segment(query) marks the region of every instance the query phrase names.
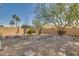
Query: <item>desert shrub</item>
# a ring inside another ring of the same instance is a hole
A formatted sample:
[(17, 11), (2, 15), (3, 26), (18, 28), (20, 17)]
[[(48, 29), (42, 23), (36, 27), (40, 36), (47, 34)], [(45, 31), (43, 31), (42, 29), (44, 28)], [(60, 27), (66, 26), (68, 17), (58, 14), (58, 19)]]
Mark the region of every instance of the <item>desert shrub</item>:
[(35, 29), (34, 31), (31, 27), (27, 32), (27, 34), (30, 34), (35, 33)]
[(58, 35), (63, 35), (67, 32), (64, 30), (59, 30), (57, 31)]

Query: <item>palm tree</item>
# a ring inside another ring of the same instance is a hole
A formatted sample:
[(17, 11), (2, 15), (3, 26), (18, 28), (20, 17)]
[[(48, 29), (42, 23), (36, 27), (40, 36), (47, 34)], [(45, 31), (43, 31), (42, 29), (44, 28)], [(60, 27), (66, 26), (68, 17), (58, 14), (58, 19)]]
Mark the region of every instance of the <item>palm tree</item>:
[(19, 33), (19, 27), (18, 24), (17, 26), (18, 22), (20, 22), (20, 20), (19, 16), (15, 15), (13, 15), (12, 18), (14, 19), (17, 30), (17, 33)]
[(15, 23), (14, 20), (11, 20), (9, 24), (9, 26), (10, 24), (12, 28)]
[(21, 21), (20, 20), (19, 16), (15, 15), (13, 15), (12, 18), (14, 19), (16, 27), (18, 27), (17, 24), (17, 23)]

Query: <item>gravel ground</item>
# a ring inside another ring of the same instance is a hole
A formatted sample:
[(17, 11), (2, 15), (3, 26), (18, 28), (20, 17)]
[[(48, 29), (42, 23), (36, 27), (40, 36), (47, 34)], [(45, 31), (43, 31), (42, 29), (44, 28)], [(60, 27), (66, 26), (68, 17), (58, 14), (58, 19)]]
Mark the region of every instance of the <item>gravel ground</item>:
[(25, 35), (27, 36), (23, 36), (17, 37), (19, 36), (15, 37), (12, 37), (10, 36), (3, 38), (2, 45), (3, 50), (1, 51), (0, 52), (0, 56), (73, 56), (71, 55), (75, 56), (78, 56), (79, 54), (79, 43), (78, 39), (79, 39), (78, 37), (74, 37), (65, 35), (61, 36), (55, 35), (33, 35), (35, 36)]

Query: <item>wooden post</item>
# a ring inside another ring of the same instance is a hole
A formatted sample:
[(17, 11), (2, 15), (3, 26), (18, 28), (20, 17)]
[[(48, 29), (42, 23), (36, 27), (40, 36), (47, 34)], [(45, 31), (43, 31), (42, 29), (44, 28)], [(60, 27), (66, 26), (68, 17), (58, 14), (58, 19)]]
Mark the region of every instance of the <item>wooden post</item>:
[(2, 38), (3, 28), (1, 26), (1, 30), (0, 39), (0, 51), (2, 51), (3, 50), (2, 45)]

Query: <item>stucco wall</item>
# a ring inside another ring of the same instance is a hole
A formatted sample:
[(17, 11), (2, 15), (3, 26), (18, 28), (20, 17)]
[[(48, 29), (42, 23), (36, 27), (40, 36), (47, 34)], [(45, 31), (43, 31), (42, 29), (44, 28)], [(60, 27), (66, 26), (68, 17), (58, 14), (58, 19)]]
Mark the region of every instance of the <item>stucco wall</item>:
[[(69, 35), (79, 35), (79, 28), (66, 28), (68, 29), (64, 29), (66, 30), (66, 34)], [(57, 33), (57, 29), (51, 28), (43, 30), (44, 33)]]
[[(11, 28), (7, 27), (9, 28), (6, 27), (1, 29), (0, 27), (0, 33), (3, 33), (3, 36), (8, 35), (15, 35), (17, 31), (17, 28)], [(19, 28), (19, 33), (20, 35), (23, 34), (23, 29), (21, 28)], [(2, 31), (1, 32), (1, 30), (2, 30)]]
[[(14, 28), (6, 27), (4, 28), (2, 28), (2, 30), (3, 36), (8, 35), (16, 35), (17, 29), (18, 28)], [(66, 34), (69, 35), (79, 35), (79, 28), (68, 28), (70, 29), (66, 29)], [(43, 33), (58, 33), (56, 31), (58, 30), (53, 28), (47, 28), (49, 29), (45, 29), (44, 28)], [(23, 28), (19, 28), (19, 35), (23, 35)], [(1, 27), (0, 29), (0, 34), (1, 32)], [(27, 28), (27, 30), (28, 30), (28, 29)]]

